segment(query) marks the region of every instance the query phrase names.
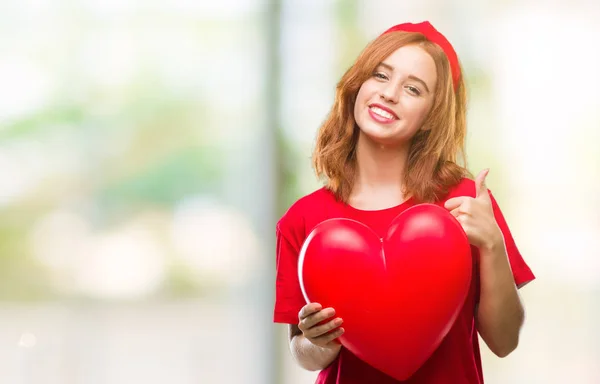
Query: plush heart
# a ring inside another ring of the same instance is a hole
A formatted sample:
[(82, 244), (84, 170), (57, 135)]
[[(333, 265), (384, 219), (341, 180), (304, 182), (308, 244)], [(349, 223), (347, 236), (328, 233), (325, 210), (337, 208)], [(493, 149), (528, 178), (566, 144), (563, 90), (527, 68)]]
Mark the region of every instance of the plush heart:
[(340, 342), (355, 355), (375, 368), (398, 380), (405, 380), (417, 371), (436, 349), (452, 326), (464, 304), (471, 280), (472, 260), (468, 239), (458, 221), (443, 208), (432, 204), (420, 204), (407, 209), (392, 221), (385, 237), (381, 239), (367, 226), (354, 220), (339, 218), (326, 220), (315, 227), (304, 242), (299, 258), (299, 275), (302, 291), (306, 301), (319, 303), (324, 307), (334, 307), (337, 316), (343, 319), (345, 332), (340, 338)]

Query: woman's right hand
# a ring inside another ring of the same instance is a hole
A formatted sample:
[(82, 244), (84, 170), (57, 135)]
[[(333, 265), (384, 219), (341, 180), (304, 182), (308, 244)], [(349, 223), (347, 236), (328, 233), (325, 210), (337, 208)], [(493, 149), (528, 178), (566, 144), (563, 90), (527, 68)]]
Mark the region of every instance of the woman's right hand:
[(341, 344), (336, 339), (344, 333), (344, 329), (339, 326), (344, 322), (340, 317), (332, 319), (335, 315), (335, 311), (332, 307), (323, 309), (319, 303), (309, 303), (302, 308), (299, 313), (299, 322), (298, 327), (302, 332), (305, 338), (315, 345), (327, 349), (337, 349), (341, 348)]

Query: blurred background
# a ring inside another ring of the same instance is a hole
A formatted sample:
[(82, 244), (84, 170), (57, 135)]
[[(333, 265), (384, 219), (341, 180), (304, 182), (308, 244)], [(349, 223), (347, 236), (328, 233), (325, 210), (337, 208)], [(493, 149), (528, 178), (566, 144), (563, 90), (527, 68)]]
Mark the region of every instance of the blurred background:
[(429, 20), (453, 42), (463, 63), (470, 94), (468, 153), (471, 172), (490, 166), (489, 181), (524, 256), (538, 279), (521, 291), (528, 312), (519, 350), (501, 360), (482, 347), (486, 383), (600, 383), (600, 44), (600, 4), (592, 0), (519, 1), (249, 0), (117, 0), (0, 0), (0, 384), (238, 383), (275, 384), (313, 383), (316, 374), (296, 367), (287, 348), (285, 326), (272, 324), (275, 264), (274, 223), (297, 198), (320, 187), (311, 170), (310, 156), (315, 134), (333, 102), (335, 84), (367, 43), (392, 24)]

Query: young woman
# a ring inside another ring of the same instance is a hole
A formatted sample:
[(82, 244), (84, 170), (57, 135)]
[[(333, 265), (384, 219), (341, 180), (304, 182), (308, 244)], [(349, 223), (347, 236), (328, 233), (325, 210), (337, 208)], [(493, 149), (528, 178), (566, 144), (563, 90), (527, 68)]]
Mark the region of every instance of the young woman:
[[(466, 93), (460, 65), (452, 44), (428, 22), (396, 25), (386, 31), (367, 46), (339, 83), (331, 112), (319, 131), (313, 157), (316, 173), (325, 179), (325, 186), (295, 202), (277, 224), (277, 261), (275, 322), (289, 324), (289, 341), (293, 358), (307, 370), (320, 370), (317, 384), (399, 383), (356, 357), (336, 340), (344, 332), (342, 319), (336, 317), (335, 308), (324, 308), (318, 303), (305, 303), (298, 280), (298, 256), (305, 238), (315, 226), (324, 220), (336, 217), (351, 218), (367, 225), (383, 238), (392, 219), (414, 204), (429, 202), (445, 207), (461, 224), (471, 244), (473, 260), (473, 277), (467, 298), (454, 325), (436, 351), (406, 383), (414, 384), (465, 383), (484, 383), (477, 333), (497, 356), (504, 358), (516, 348), (524, 318), (524, 309), (517, 289), (535, 278), (520, 254), (496, 201), (485, 185), (486, 169), (473, 180), (464, 165), (464, 146), (466, 131)], [(372, 326), (394, 328), (393, 322)]]

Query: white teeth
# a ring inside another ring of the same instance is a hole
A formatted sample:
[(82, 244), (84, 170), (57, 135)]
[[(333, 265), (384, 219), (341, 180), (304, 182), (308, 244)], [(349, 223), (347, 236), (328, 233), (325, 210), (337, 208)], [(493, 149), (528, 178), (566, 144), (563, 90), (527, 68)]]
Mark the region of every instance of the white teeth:
[(374, 107), (370, 107), (371, 110), (376, 114), (384, 118), (389, 119), (394, 119), (394, 116), (388, 112), (381, 109), (382, 108)]

